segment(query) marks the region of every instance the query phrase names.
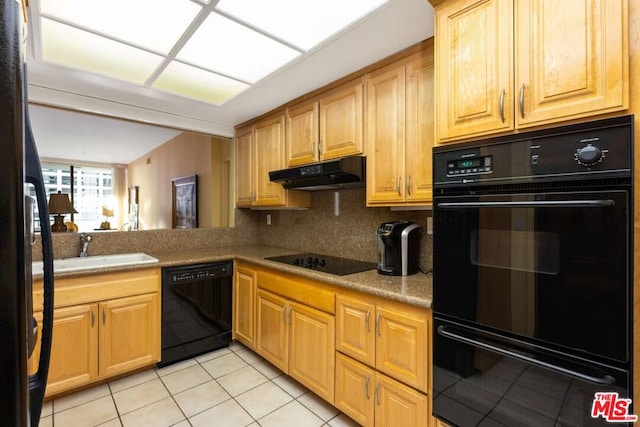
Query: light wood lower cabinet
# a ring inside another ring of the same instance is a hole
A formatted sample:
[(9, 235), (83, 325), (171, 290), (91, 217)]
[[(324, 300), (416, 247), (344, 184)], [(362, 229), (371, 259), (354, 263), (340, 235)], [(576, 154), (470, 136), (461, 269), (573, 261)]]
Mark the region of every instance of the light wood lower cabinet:
[[(254, 310), (255, 333), (253, 341), (255, 351), (275, 366), (301, 383), (363, 426), (396, 426), (421, 427), (435, 425), (431, 413), (431, 372), (430, 341), (431, 310), (335, 287), (331, 285), (243, 262), (236, 262), (234, 310), (244, 312)], [(247, 324), (252, 322), (236, 320), (234, 324), (234, 336), (242, 341)]]
[(241, 342), (250, 348), (255, 350), (255, 314), (256, 308), (255, 304), (256, 298), (256, 272), (249, 268), (245, 267), (240, 263), (236, 261), (234, 270), (233, 315), (232, 313), (233, 333), (233, 338)]
[(429, 421), (429, 403), (426, 395), (415, 390), (367, 366), (337, 352), (336, 359), (336, 379), (335, 406), (363, 426), (427, 426)]
[(95, 381), (98, 375), (98, 347), (97, 304), (91, 304), (57, 309), (54, 311), (53, 336), (49, 372), (47, 379), (46, 395), (51, 395)]
[(430, 330), (430, 321), (426, 311), (404, 305), (381, 302), (374, 304), (357, 297), (336, 295), (337, 331), (336, 349), (423, 392), (428, 391), (428, 346)]
[(257, 295), (257, 342), (256, 351), (277, 367), (306, 386), (319, 396), (331, 403), (334, 401), (334, 363), (335, 341), (334, 337), (335, 325), (334, 316), (304, 305), (286, 299), (258, 288)]
[[(57, 279), (54, 298), (53, 335), (50, 363), (45, 398), (82, 386), (156, 363), (160, 357), (160, 269), (148, 270), (74, 277)], [(34, 284), (34, 309), (36, 320), (42, 325), (42, 282), (37, 280)], [(29, 362), (31, 374), (36, 371), (40, 350), (38, 344)]]
[(159, 360), (160, 336), (160, 324), (158, 320), (160, 316), (159, 295), (156, 293), (118, 299), (105, 302), (99, 304), (100, 315), (99, 334), (99, 377), (108, 377), (130, 371), (142, 366), (153, 364)]

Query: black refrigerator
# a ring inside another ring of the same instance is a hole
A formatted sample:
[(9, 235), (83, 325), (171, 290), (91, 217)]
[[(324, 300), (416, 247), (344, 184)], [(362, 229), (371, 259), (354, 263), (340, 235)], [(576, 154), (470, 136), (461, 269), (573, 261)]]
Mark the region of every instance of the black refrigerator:
[[(29, 124), (26, 89), (26, 67), (23, 61), (23, 14), (20, 0), (0, 0), (0, 198), (0, 308), (0, 426), (38, 426), (40, 418), (48, 370), (52, 333), (53, 299), (53, 269), (51, 236), (45, 189), (35, 145)], [(36, 211), (39, 219), (44, 267), (44, 293), (42, 325), (37, 325), (33, 315), (31, 264), (32, 246), (36, 240), (34, 229), (34, 216)], [(37, 372), (30, 376), (27, 369), (27, 362), (36, 345), (38, 339), (41, 347)]]

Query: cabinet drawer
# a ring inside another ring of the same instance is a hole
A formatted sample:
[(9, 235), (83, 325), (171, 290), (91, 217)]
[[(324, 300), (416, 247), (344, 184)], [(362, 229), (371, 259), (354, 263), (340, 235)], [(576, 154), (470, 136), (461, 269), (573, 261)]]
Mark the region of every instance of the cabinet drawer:
[[(156, 292), (160, 291), (160, 269), (150, 269), (69, 277), (56, 278), (54, 287), (55, 291), (54, 304), (55, 308), (101, 301), (110, 299)], [(43, 302), (43, 280), (37, 280), (33, 282), (34, 311), (41, 311)]]
[(258, 272), (257, 283), (258, 288), (266, 290), (291, 300), (295, 301), (331, 314), (335, 314), (335, 292), (319, 287), (317, 283), (311, 282), (301, 278), (295, 278), (291, 276), (286, 277), (262, 272)]

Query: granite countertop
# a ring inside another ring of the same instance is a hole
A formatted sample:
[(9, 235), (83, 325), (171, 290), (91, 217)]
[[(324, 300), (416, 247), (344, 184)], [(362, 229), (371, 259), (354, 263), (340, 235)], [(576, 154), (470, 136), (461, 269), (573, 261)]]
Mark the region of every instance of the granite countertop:
[(432, 300), (432, 275), (419, 272), (410, 276), (387, 276), (378, 274), (375, 269), (349, 275), (339, 276), (269, 260), (264, 258), (298, 253), (298, 251), (267, 246), (234, 246), (222, 248), (218, 248), (164, 252), (147, 252), (160, 261), (156, 264), (149, 264), (100, 269), (93, 270), (89, 272), (85, 271), (58, 273), (55, 277), (65, 277), (126, 270), (133, 270), (154, 267), (166, 267), (234, 259), (250, 262), (279, 271), (294, 274), (337, 286), (346, 288), (426, 308), (431, 308)]

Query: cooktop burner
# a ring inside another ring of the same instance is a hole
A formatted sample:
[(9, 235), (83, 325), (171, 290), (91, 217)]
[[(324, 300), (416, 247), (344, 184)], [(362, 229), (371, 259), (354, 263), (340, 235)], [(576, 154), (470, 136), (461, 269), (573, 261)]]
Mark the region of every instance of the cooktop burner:
[(264, 258), (266, 259), (302, 267), (340, 276), (364, 271), (374, 269), (378, 266), (375, 263), (336, 257), (313, 253), (301, 253), (297, 254)]

